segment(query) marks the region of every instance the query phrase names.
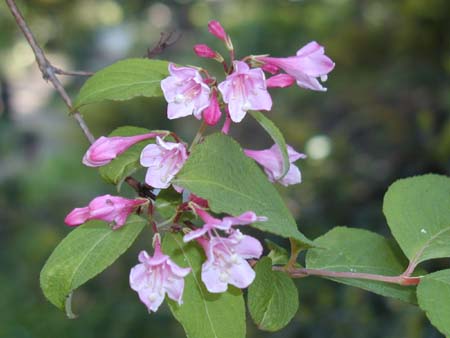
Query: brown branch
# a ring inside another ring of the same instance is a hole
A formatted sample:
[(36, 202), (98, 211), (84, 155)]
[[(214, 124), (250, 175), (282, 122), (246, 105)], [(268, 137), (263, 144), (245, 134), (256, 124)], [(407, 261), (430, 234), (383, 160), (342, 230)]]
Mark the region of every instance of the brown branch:
[[(45, 80), (50, 81), (71, 112), (73, 108), (72, 102), (69, 96), (59, 80), (56, 76), (56, 74), (62, 74), (63, 72), (67, 75), (73, 75), (78, 72), (65, 72), (53, 66), (48, 60), (44, 52), (37, 42), (33, 34), (24, 19), (14, 0), (6, 0), (7, 5), (33, 51), (38, 65)], [(72, 114), (90, 143), (94, 143), (95, 139), (84, 120), (79, 111), (74, 111)]]
[(310, 276), (317, 276), (335, 278), (343, 278), (362, 279), (369, 280), (378, 281), (406, 286), (411, 285), (419, 285), (421, 278), (419, 277), (412, 277), (403, 275), (395, 276), (389, 276), (374, 274), (367, 273), (349, 272), (340, 272), (324, 270), (317, 269), (295, 268), (286, 269), (285, 267), (275, 266), (273, 268), (274, 270), (283, 271), (289, 274), (293, 278), (302, 278)]
[(95, 74), (95, 72), (81, 71), (68, 71), (52, 66), (55, 73), (60, 75), (77, 76), (91, 76)]
[[(52, 65), (46, 56), (43, 50), (39, 45), (16, 4), (14, 0), (5, 0), (18, 25), (32, 49), (39, 67), (44, 79), (50, 81), (71, 112), (71, 114), (75, 119), (82, 130), (85, 136), (91, 144), (95, 142), (95, 139), (79, 111), (73, 111), (73, 105), (70, 97), (55, 74), (65, 75), (82, 76), (89, 76), (94, 74), (90, 72), (76, 71), (66, 71)], [(150, 186), (141, 183), (131, 177), (128, 177), (124, 180), (142, 197), (156, 199)]]

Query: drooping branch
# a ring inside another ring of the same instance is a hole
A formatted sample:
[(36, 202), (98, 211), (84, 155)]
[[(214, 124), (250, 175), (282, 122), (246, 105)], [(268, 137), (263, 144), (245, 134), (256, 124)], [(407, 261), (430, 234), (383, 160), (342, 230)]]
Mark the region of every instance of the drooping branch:
[[(22, 14), (18, 8), (14, 0), (6, 0), (7, 5), (33, 51), (38, 65), (45, 80), (50, 81), (71, 112), (73, 107), (72, 101), (56, 75), (56, 74), (69, 75), (91, 75), (90, 73), (84, 72), (74, 72), (64, 71), (55, 67), (50, 63), (42, 49), (37, 42), (32, 32), (26, 22)], [(72, 114), (90, 143), (94, 143), (95, 139), (84, 120), (79, 111), (74, 111)]]

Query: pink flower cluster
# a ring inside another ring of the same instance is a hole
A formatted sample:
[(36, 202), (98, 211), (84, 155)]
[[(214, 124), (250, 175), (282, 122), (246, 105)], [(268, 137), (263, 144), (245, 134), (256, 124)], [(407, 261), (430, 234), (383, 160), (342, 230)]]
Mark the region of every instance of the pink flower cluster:
[[(297, 83), (299, 87), (320, 91), (325, 91), (319, 80), (325, 81), (328, 73), (332, 71), (335, 65), (333, 61), (325, 55), (323, 46), (314, 41), (298, 50), (296, 56), (280, 58), (265, 56), (248, 56), (240, 60), (234, 60), (234, 50), (229, 36), (217, 21), (211, 21), (208, 27), (210, 32), (215, 36), (225, 42), (227, 48), (230, 52), (232, 66), (228, 66), (221, 55), (205, 44), (196, 45), (193, 50), (199, 57), (214, 59), (222, 63), (227, 73), (226, 79), (219, 83), (204, 70), (191, 67), (177, 67), (173, 64), (168, 65), (170, 75), (160, 83), (165, 97), (168, 103), (167, 118), (172, 119), (192, 115), (199, 119), (203, 118), (207, 124), (213, 125), (219, 121), (221, 114), (217, 100), (216, 92), (221, 94), (221, 101), (226, 104), (226, 111), (232, 121), (236, 123), (241, 122), (249, 110), (263, 110), (270, 111), (272, 107), (272, 99), (267, 89), (273, 87), (287, 87)], [(264, 71), (274, 75), (267, 80)], [(279, 73), (282, 69), (286, 73)]]
[[(170, 63), (168, 68), (170, 76), (161, 81), (161, 87), (167, 103), (167, 115), (170, 120), (191, 115), (210, 126), (215, 126), (221, 119), (224, 110), (225, 116), (222, 132), (228, 134), (231, 123), (241, 123), (248, 111), (255, 110), (271, 111), (272, 99), (268, 89), (289, 87), (296, 83), (300, 87), (318, 91), (326, 91), (320, 81), (324, 82), (335, 64), (325, 55), (324, 48), (315, 42), (310, 42), (299, 50), (295, 56), (280, 58), (266, 56), (249, 56), (237, 61), (231, 38), (217, 21), (211, 21), (208, 26), (209, 32), (225, 43), (231, 59), (228, 65), (222, 55), (205, 44), (195, 45), (194, 50), (199, 57), (213, 59), (222, 64), (227, 76), (220, 83), (204, 69), (192, 67), (180, 66)], [(230, 216), (219, 219), (207, 212), (209, 202), (179, 187), (174, 186), (175, 190), (183, 194), (183, 203), (178, 206), (176, 215), (172, 220), (175, 225), (183, 212), (193, 213), (204, 222), (200, 228), (185, 222), (183, 242), (196, 242), (203, 249), (206, 259), (201, 268), (201, 278), (208, 291), (212, 293), (225, 292), (230, 284), (238, 288), (247, 288), (253, 281), (256, 274), (247, 260), (260, 258), (263, 251), (261, 243), (255, 238), (244, 234), (234, 227), (267, 221), (266, 217), (257, 215), (251, 210), (234, 217)], [(147, 168), (144, 185), (156, 193), (161, 189), (169, 188), (175, 176), (179, 173), (189, 156), (189, 151), (184, 143), (174, 133), (160, 131), (132, 136), (101, 137), (90, 146), (82, 160), (86, 166), (99, 167), (107, 165), (135, 144), (146, 141), (147, 145), (143, 149), (139, 158), (140, 166)], [(184, 278), (191, 272), (191, 268), (180, 267), (162, 252), (159, 228), (154, 224), (154, 253), (152, 257), (144, 250), (138, 255), (139, 263), (131, 269), (129, 280), (131, 288), (136, 291), (150, 312), (157, 310), (167, 296), (181, 305), (184, 288)], [(118, 196), (105, 195), (94, 198), (87, 206), (73, 209), (64, 220), (67, 225), (76, 226), (91, 220), (101, 220), (111, 224), (113, 230), (122, 227), (130, 214), (144, 210), (153, 213), (152, 198), (129, 199)], [(284, 186), (301, 183), (301, 172), (294, 162), (307, 157), (287, 145), (289, 164), (287, 172), (284, 167), (282, 152), (277, 144), (268, 149), (260, 150), (243, 149), (245, 154), (261, 166), (271, 182), (278, 182)], [(266, 72), (272, 77), (266, 78)]]

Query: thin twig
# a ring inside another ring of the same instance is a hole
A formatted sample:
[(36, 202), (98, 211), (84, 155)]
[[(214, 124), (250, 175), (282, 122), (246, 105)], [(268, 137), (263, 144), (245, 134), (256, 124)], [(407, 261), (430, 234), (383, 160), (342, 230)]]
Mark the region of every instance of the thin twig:
[[(72, 100), (55, 74), (65, 75), (88, 76), (94, 74), (90, 72), (72, 71), (65, 71), (52, 65), (47, 58), (43, 50), (39, 45), (29, 27), (25, 21), (23, 16), (17, 6), (14, 0), (5, 0), (8, 6), (17, 23), (33, 51), (38, 65), (45, 80), (49, 80), (71, 112), (73, 108)], [(140, 196), (155, 199), (155, 197), (150, 186), (140, 183), (132, 177), (127, 177), (125, 180)], [(75, 110), (71, 114), (76, 120), (83, 132), (85, 136), (91, 144), (95, 142), (95, 139), (79, 111)]]
[(91, 76), (95, 74), (95, 72), (81, 71), (68, 71), (52, 66), (55, 73), (60, 75), (77, 76)]
[[(71, 112), (73, 108), (72, 101), (59, 80), (56, 76), (56, 74), (61, 74), (62, 70), (58, 69), (51, 64), (46, 57), (44, 52), (37, 42), (33, 34), (24, 19), (14, 0), (6, 0), (7, 5), (33, 51), (38, 65), (45, 80), (50, 81)], [(74, 111), (72, 114), (90, 143), (94, 143), (95, 139), (84, 120), (79, 111)]]
[(171, 32), (167, 33), (163, 32), (160, 34), (160, 38), (158, 42), (152, 48), (148, 48), (146, 57), (150, 59), (151, 59), (160, 54), (166, 49), (177, 42), (180, 38), (181, 37), (181, 33), (177, 33), (173, 39), (171, 38), (174, 36), (175, 32)]
[(283, 267), (275, 266), (272, 269), (286, 272), (293, 278), (302, 278), (310, 276), (317, 276), (335, 278), (341, 278), (362, 279), (369, 280), (378, 281), (406, 286), (411, 285), (419, 285), (421, 278), (419, 277), (411, 277), (402, 275), (396, 276), (389, 276), (374, 274), (367, 273), (349, 272), (341, 272), (315, 269), (297, 268), (299, 269), (292, 268), (287, 270)]

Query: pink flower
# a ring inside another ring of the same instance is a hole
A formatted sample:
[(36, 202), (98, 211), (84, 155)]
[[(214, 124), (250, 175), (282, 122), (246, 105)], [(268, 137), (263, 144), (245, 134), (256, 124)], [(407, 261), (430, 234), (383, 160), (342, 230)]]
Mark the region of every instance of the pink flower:
[(197, 119), (201, 119), (201, 113), (209, 104), (210, 89), (201, 76), (198, 70), (190, 67), (177, 67), (170, 62), (169, 67), (170, 76), (161, 81), (161, 86), (165, 98), (168, 103), (168, 118), (171, 119), (179, 118), (193, 114)]
[(145, 180), (146, 183), (153, 187), (163, 189), (169, 187), (170, 182), (173, 178), (181, 169), (188, 156), (185, 145), (182, 143), (178, 143), (166, 142), (158, 136), (156, 139), (156, 144), (148, 144), (143, 150), (140, 157), (140, 162), (142, 166), (149, 168), (146, 175)]
[(333, 70), (335, 64), (329, 57), (324, 54), (324, 47), (313, 41), (298, 50), (296, 56), (284, 58), (264, 57), (257, 57), (257, 60), (261, 61), (269, 65), (281, 68), (288, 74), (292, 76), (296, 79), (298, 86), (309, 89), (320, 91), (326, 91), (326, 88), (322, 86), (318, 79), (320, 77), (323, 82), (327, 79), (327, 74)]
[(283, 88), (288, 87), (294, 84), (295, 82), (295, 78), (287, 74), (278, 74), (267, 79), (266, 83), (268, 88), (278, 87), (279, 88)]
[(104, 195), (94, 198), (87, 207), (80, 208), (76, 208), (67, 215), (65, 219), (65, 223), (70, 226), (76, 226), (84, 223), (90, 220), (102, 220), (107, 222), (114, 223), (113, 229), (119, 228), (125, 224), (128, 216), (139, 206), (148, 202), (142, 199), (129, 199), (117, 196)]
[(227, 35), (224, 29), (221, 24), (217, 21), (215, 20), (211, 20), (208, 24), (208, 29), (211, 34), (224, 41), (228, 40), (227, 39)]
[(217, 123), (220, 119), (222, 115), (222, 113), (220, 110), (219, 103), (218, 103), (216, 90), (213, 90), (211, 97), (210, 105), (203, 111), (203, 118), (206, 124), (213, 126), (217, 124)]
[(200, 216), (205, 223), (202, 227), (192, 231), (187, 234), (183, 237), (183, 241), (187, 242), (200, 237), (208, 233), (211, 235), (211, 230), (216, 229), (228, 232), (232, 230), (232, 226), (239, 225), (244, 225), (251, 224), (256, 222), (260, 222), (267, 221), (267, 217), (261, 216), (257, 216), (254, 212), (250, 211), (245, 212), (237, 217), (225, 217), (222, 219), (218, 219), (212, 216), (204, 210), (199, 208), (195, 208), (196, 213)]
[(160, 247), (159, 240), (155, 244), (155, 249), (154, 256), (150, 257), (146, 251), (141, 251), (138, 257), (140, 263), (131, 269), (129, 279), (131, 288), (138, 293), (141, 302), (145, 304), (149, 312), (156, 312), (163, 301), (166, 293), (170, 299), (175, 300), (180, 306), (182, 303), (182, 297), (184, 289), (184, 277), (190, 273), (191, 268), (183, 268), (174, 263), (168, 256), (163, 254)]
[(220, 83), (218, 87), (223, 96), (224, 101), (227, 103), (231, 119), (235, 122), (239, 122), (245, 117), (247, 110), (270, 110), (272, 106), (272, 100), (267, 90), (264, 72), (259, 68), (250, 69), (246, 63), (241, 61), (234, 61), (234, 72), (227, 76), (226, 80)]
[(97, 167), (105, 165), (111, 162), (115, 158), (133, 145), (141, 141), (155, 137), (158, 135), (164, 135), (161, 133), (149, 133), (147, 134), (124, 137), (117, 136), (111, 137), (105, 137), (103, 136), (97, 139), (90, 147), (85, 154), (82, 161), (86, 166)]
[(263, 249), (261, 243), (256, 239), (248, 235), (244, 235), (238, 230), (234, 230), (228, 238), (218, 237), (213, 237), (209, 240), (203, 238), (197, 239), (204, 249), (207, 259), (202, 266), (201, 279), (210, 293), (218, 293), (225, 292), (230, 284), (238, 288), (246, 288), (253, 282), (255, 275), (254, 271), (246, 260), (249, 259), (258, 259), (262, 254)]
[(205, 44), (198, 44), (194, 46), (194, 51), (197, 56), (204, 58), (215, 58), (217, 55), (218, 54), (207, 45)]
[(288, 172), (284, 177), (280, 179), (282, 173), (283, 163), (283, 158), (280, 149), (275, 143), (271, 148), (258, 151), (245, 149), (244, 151), (245, 155), (252, 158), (263, 167), (266, 174), (271, 182), (277, 181), (285, 186), (296, 184), (301, 182), (301, 174), (299, 168), (292, 163), (298, 160), (306, 158), (306, 155), (296, 152), (289, 144), (287, 147), (290, 165)]

